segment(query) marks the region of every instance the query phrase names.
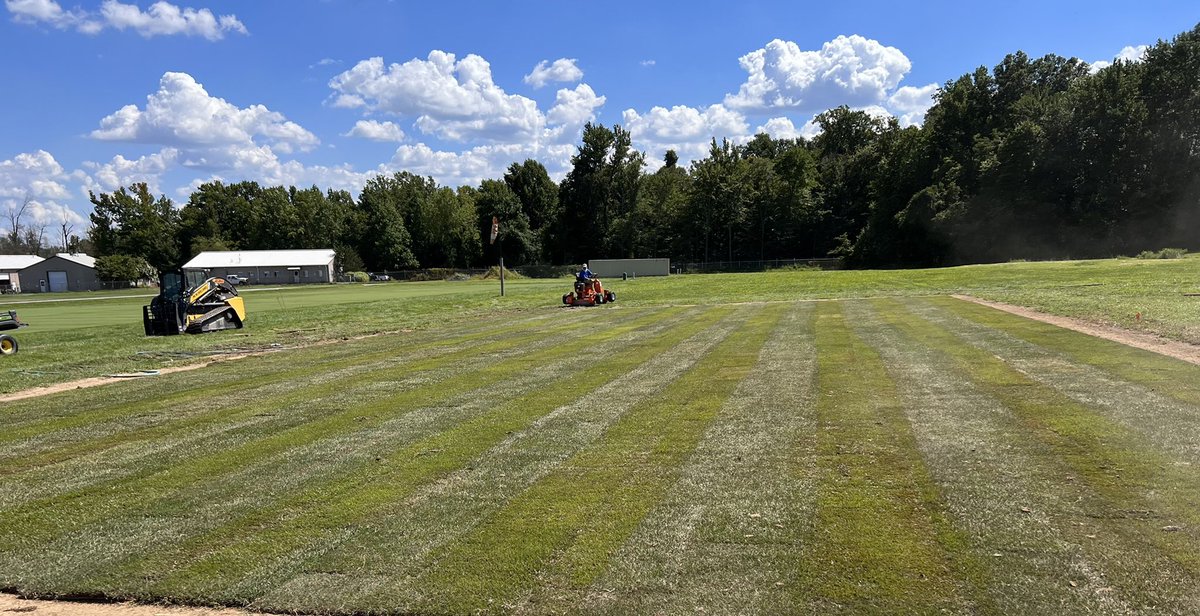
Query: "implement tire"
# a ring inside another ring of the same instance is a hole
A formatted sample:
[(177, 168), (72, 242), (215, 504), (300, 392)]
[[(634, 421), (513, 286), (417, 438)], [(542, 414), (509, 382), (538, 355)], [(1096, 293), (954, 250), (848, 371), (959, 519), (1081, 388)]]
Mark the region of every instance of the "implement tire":
[(16, 339), (14, 337), (7, 335), (0, 335), (0, 355), (10, 355), (15, 354), (18, 350), (19, 346)]

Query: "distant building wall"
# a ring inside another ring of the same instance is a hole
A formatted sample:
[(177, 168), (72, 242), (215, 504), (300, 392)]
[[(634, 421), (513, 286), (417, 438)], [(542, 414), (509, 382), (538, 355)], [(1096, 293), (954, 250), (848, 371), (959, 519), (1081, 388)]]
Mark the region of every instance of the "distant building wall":
[(649, 258), (645, 259), (605, 259), (588, 261), (589, 269), (598, 276), (605, 278), (621, 277), (624, 273), (630, 276), (666, 276), (670, 274), (670, 260), (666, 258)]
[(208, 277), (227, 277), (231, 275), (236, 275), (246, 278), (250, 284), (263, 284), (267, 285), (280, 284), (329, 283), (334, 282), (333, 273), (333, 266), (332, 262), (326, 265), (308, 266), (249, 266), (200, 268), (186, 268), (190, 271), (203, 271)]
[(20, 271), (19, 278), (22, 293), (39, 292), (47, 292), (52, 291), (51, 285), (52, 279), (58, 284), (64, 284), (65, 288), (53, 290), (74, 291), (95, 291), (101, 289), (101, 284), (95, 269), (70, 260), (55, 256), (28, 267)]

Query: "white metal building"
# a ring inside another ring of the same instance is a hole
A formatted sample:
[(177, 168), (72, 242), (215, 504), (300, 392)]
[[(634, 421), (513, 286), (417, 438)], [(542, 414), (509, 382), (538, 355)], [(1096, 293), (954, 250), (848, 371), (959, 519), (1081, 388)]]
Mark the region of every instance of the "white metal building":
[(0, 292), (6, 293), (21, 292), (21, 287), (18, 272), (23, 269), (41, 262), (44, 258), (34, 255), (0, 255)]
[(314, 249), (310, 250), (258, 250), (236, 251), (207, 251), (199, 254), (183, 266), (184, 271), (202, 271), (211, 276), (220, 277), (239, 276), (254, 284), (282, 284), (327, 283), (334, 282), (334, 266), (335, 252), (331, 249)]
[(22, 292), (46, 292), (91, 291), (101, 290), (102, 285), (95, 267), (95, 257), (80, 253), (58, 253), (52, 257), (38, 261), (26, 267), (19, 272)]

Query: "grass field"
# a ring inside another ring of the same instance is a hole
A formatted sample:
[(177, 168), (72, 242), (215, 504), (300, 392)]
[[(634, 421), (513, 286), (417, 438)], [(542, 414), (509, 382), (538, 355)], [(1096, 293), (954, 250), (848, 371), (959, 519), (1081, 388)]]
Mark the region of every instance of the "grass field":
[[(1123, 322), (1187, 340), (1197, 334), (1200, 315), (1186, 295), (1200, 260), (1005, 265), (916, 272), (793, 272), (613, 282), (621, 301), (594, 309), (555, 308), (564, 281), (520, 281), (502, 301), (491, 284), (391, 285), (246, 293), (253, 320), (237, 346), (284, 344), (294, 348), (185, 372), (3, 404), (0, 419), (0, 587), (28, 594), (237, 605), (282, 612), (383, 613), (1197, 613), (1200, 603), (1200, 367), (946, 297), (959, 291), (1104, 321)], [(62, 316), (92, 303), (19, 305), (22, 318), (59, 325), (24, 331), (16, 377), (42, 383), (105, 366), (161, 365), (176, 347), (198, 353), (235, 344), (224, 335), (150, 340), (117, 315), (143, 299), (103, 299), (93, 326)], [(339, 344), (301, 345), (339, 337)]]

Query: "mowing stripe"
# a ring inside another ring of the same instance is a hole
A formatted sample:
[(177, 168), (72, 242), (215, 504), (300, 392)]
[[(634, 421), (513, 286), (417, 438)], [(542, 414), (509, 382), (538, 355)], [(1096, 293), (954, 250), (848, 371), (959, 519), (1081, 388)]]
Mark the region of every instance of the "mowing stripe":
[[(470, 411), (486, 413), (488, 400), (512, 406), (505, 398), (534, 388), (534, 381), (523, 385), (523, 366), (530, 364), (547, 366), (532, 373), (560, 379), (575, 364), (599, 361), (616, 346), (604, 341), (621, 339), (653, 325), (653, 330), (666, 329), (676, 322), (657, 313), (586, 337), (586, 344), (561, 346), (538, 362), (519, 357), (499, 366), (490, 366), (485, 370), (516, 381), (513, 394), (499, 391), (486, 398), (475, 393), (445, 400), (446, 408), (429, 407), (429, 412), (415, 413), (416, 409), (404, 409), (403, 419), (427, 417), (436, 421), (418, 422), (416, 434), (410, 428), (399, 441), (369, 426), (344, 439), (346, 448), (360, 448), (367, 453), (349, 451), (349, 461), (328, 453), (317, 457), (326, 479), (274, 490), (276, 497), (263, 502), (241, 503), (233, 510), (210, 506), (192, 516), (188, 510), (164, 511), (160, 531), (174, 540), (156, 552), (153, 543), (109, 550), (107, 559), (149, 551), (147, 557), (135, 559), (118, 568), (102, 560), (78, 565), (71, 581), (83, 588), (98, 588), (114, 594), (145, 596), (151, 583), (191, 560), (200, 559), (193, 569), (205, 570), (205, 555), (211, 553), (215, 558), (240, 552), (247, 537), (255, 547), (261, 537), (275, 538), (267, 552), (286, 555), (286, 541), (307, 541), (319, 538), (291, 534), (298, 524), (305, 533), (333, 519), (349, 516), (355, 511), (368, 509), (372, 499), (386, 495), (386, 485), (371, 485), (393, 471), (401, 473), (396, 480), (418, 480), (404, 465), (415, 460), (424, 473), (441, 472), (445, 456), (427, 454), (438, 450), (435, 434), (464, 419), (470, 420)], [(234, 489), (240, 485), (263, 485), (262, 477), (234, 478)], [(101, 578), (80, 581), (87, 568), (103, 570)], [(54, 550), (69, 553), (77, 541), (68, 541)], [(684, 327), (700, 328), (709, 317), (703, 317)], [(234, 574), (234, 569), (221, 567), (222, 574)], [(398, 413), (404, 406), (398, 404), (391, 412)], [(596, 352), (577, 353), (580, 348)], [(476, 404), (462, 404), (470, 398)], [(242, 563), (257, 566), (265, 563)]]
[[(111, 483), (89, 486), (80, 490), (37, 501), (0, 513), (0, 557), (8, 547), (34, 546), (55, 537), (74, 532), (84, 525), (132, 513), (129, 503), (151, 508), (161, 499), (170, 500), (176, 491), (193, 489), (200, 482), (224, 483), (224, 476), (250, 464), (296, 447), (341, 433), (368, 429), (415, 408), (432, 405), (523, 373), (530, 367), (554, 361), (574, 353), (575, 346), (560, 345), (506, 358), (503, 364), (490, 363), (473, 372), (474, 377), (449, 380), (426, 380), (409, 389), (357, 406), (332, 408), (330, 413), (312, 421), (282, 430), (162, 469), (151, 467)], [(600, 332), (589, 332), (580, 338), (580, 343), (597, 343), (654, 323), (661, 318), (659, 314), (652, 313)]]
[[(256, 588), (275, 589), (254, 604), (258, 609), (324, 611), (337, 604), (369, 609), (368, 596), (380, 587), (390, 586), (389, 597), (422, 592), (404, 585), (426, 566), (428, 555), (476, 526), (517, 492), (556, 468), (562, 461), (594, 439), (629, 408), (665, 387), (734, 328), (738, 319), (722, 307), (708, 316), (722, 320), (700, 331), (690, 325), (676, 328), (662, 339), (636, 341), (612, 358), (587, 370), (584, 385), (575, 378), (523, 401), (518, 401), (440, 437), (435, 450), (463, 448), (459, 443), (493, 444), (486, 452), (473, 444), (468, 447), (478, 451), (468, 462), (460, 455), (459, 468), (406, 494), (398, 492), (387, 505), (355, 520), (343, 536), (293, 553), (301, 557), (259, 568), (237, 585), (248, 596)], [(316, 592), (325, 599), (320, 603), (305, 601)], [(571, 401), (545, 413), (556, 401), (550, 398)], [(417, 469), (401, 475), (421, 475), (424, 471)]]
[(345, 540), (348, 528), (369, 524), (384, 509), (422, 485), (465, 465), (474, 456), (558, 405), (584, 394), (575, 382), (577, 370), (587, 369), (589, 376), (627, 368), (711, 324), (729, 310), (718, 310), (667, 328), (630, 344), (629, 353), (616, 362), (587, 367), (606, 358), (612, 347), (592, 344), (573, 348), (574, 355), (559, 362), (549, 362), (539, 370), (553, 377), (539, 387), (518, 387), (515, 398), (479, 397), (475, 409), (458, 423), (414, 441), (400, 443), (375, 460), (337, 477), (336, 481), (313, 486), (189, 540), (105, 573), (115, 582), (132, 579), (138, 583), (170, 573), (164, 580), (145, 591), (154, 596), (185, 597), (207, 601), (248, 601), (294, 574), (287, 569), (297, 558), (328, 550), (330, 546)]
[(505, 604), (540, 583), (555, 582), (577, 587), (587, 586), (606, 569), (611, 551), (619, 547), (676, 478), (679, 466), (689, 456), (710, 422), (751, 367), (767, 337), (788, 306), (780, 304), (756, 308), (740, 329), (724, 340), (681, 377), (656, 396), (630, 410), (597, 441), (575, 455), (555, 471), (535, 484), (462, 539), (447, 548), (415, 583), (426, 589), (429, 606), (417, 605), (421, 610), (459, 612)]
[[(187, 402), (199, 391), (211, 390), (214, 382), (210, 373), (179, 375), (170, 389), (165, 389), (154, 379), (132, 380), (110, 386), (122, 390), (119, 396), (102, 396), (71, 391), (13, 402), (5, 405), (3, 412), (7, 424), (16, 427), (43, 420), (48, 412), (63, 418), (77, 413), (112, 410), (112, 398), (118, 397), (122, 406), (140, 402), (174, 403)], [(509, 333), (501, 320), (486, 320), (470, 326), (460, 328), (358, 338), (348, 343), (329, 343), (287, 350), (296, 361), (273, 375), (295, 380), (316, 373), (321, 366), (332, 364), (350, 356), (380, 360), (396, 355), (397, 338), (402, 338), (405, 350), (433, 348), (441, 344), (456, 344), (484, 338), (505, 336)], [(255, 373), (245, 373), (243, 366), (218, 363), (207, 370), (223, 372), (220, 382), (223, 387), (241, 391), (273, 382)], [(514, 332), (537, 326), (538, 322), (557, 317), (553, 314), (535, 316), (517, 321), (522, 326)], [(268, 351), (270, 347), (256, 347)]]
[[(964, 318), (955, 309), (961, 300), (908, 303), (910, 309), (940, 326), (951, 330), (980, 348), (992, 352), (1032, 379), (1062, 392), (1081, 404), (1100, 411), (1127, 428), (1141, 433), (1158, 448), (1190, 465), (1200, 464), (1200, 367), (1142, 351), (1124, 353), (1120, 363), (1097, 367), (1087, 364), (1092, 358), (1106, 354), (1111, 344), (1090, 336), (1077, 334), (1069, 336), (1035, 330), (1031, 335), (1022, 334), (1025, 319), (1002, 313), (1006, 318), (994, 319), (986, 312), (980, 315), (984, 320)], [(1163, 373), (1179, 380), (1159, 381)], [(1000, 312), (981, 306), (988, 312)]]
[[(1195, 473), (1184, 469), (1158, 451), (1144, 437), (1012, 368), (1001, 358), (925, 320), (912, 311), (901, 317), (889, 318), (889, 323), (930, 347), (951, 356), (980, 390), (1009, 408), (1028, 435), (1044, 445), (1071, 470), (1073, 480), (1086, 485), (1095, 504), (1088, 515), (1124, 549), (1123, 554), (1139, 554), (1134, 564), (1108, 555), (1106, 572), (1125, 592), (1127, 601), (1156, 605), (1159, 599), (1179, 596), (1196, 608), (1196, 590), (1200, 585), (1200, 483)], [(1149, 576), (1143, 567), (1148, 559), (1161, 567)], [(1169, 584), (1167, 592), (1155, 589), (1159, 583)], [(1100, 547), (1081, 541), (1087, 548), (1098, 551)]]
[[(461, 349), (406, 363), (392, 363), (385, 369), (367, 370), (356, 364), (347, 371), (332, 371), (300, 388), (293, 383), (279, 383), (288, 393), (274, 395), (265, 402), (254, 398), (254, 394), (240, 392), (226, 396), (238, 404), (201, 413), (196, 417), (96, 439), (95, 452), (89, 442), (0, 465), (0, 475), (29, 467), (36, 468), (53, 464), (79, 448), (87, 452), (65, 464), (48, 469), (50, 475), (68, 480), (58, 483), (46, 480), (45, 473), (32, 473), (11, 482), (11, 488), (0, 490), (0, 507), (61, 493), (88, 477), (100, 479), (127, 475), (134, 469), (145, 473), (147, 456), (156, 455), (150, 462), (163, 466), (197, 453), (182, 446), (227, 447), (241, 437), (265, 430), (267, 424), (276, 429), (293, 427), (313, 419), (312, 411), (322, 412), (322, 405), (340, 409), (345, 392), (353, 391), (358, 403), (363, 381), (370, 381), (376, 397), (388, 395), (396, 388), (419, 384), (447, 366), (462, 368), (490, 361), (487, 353), (517, 350), (522, 354), (563, 341), (553, 337), (562, 328), (547, 328), (542, 332)], [(172, 408), (153, 409), (155, 415), (163, 416), (173, 414)], [(206, 410), (209, 405), (192, 402), (193, 407)], [(115, 460), (107, 451), (119, 447)], [(390, 380), (403, 374), (404, 382)], [(154, 445), (145, 444), (154, 439), (163, 439)], [(75, 476), (71, 470), (86, 469)], [(570, 332), (574, 336), (582, 335), (582, 331)], [(269, 371), (270, 364), (258, 368)]]
[(841, 310), (842, 302), (827, 302), (817, 306), (816, 335), (818, 383), (816, 452), (817, 510), (810, 539), (798, 555), (794, 598), (801, 611), (832, 612), (926, 613), (970, 610), (979, 591), (977, 570), (964, 545), (963, 536), (950, 525), (941, 496), (919, 452), (896, 387), (877, 352), (862, 342), (850, 329)]
[[(176, 417), (191, 418), (197, 397), (207, 399), (201, 409), (236, 405), (241, 396), (253, 396), (258, 388), (280, 393), (295, 392), (294, 383), (327, 376), (350, 359), (355, 370), (337, 375), (339, 379), (357, 376), (361, 381), (370, 378), (371, 368), (390, 365), (413, 356), (462, 356), (475, 352), (481, 353), (520, 346), (534, 339), (577, 328), (579, 324), (566, 321), (545, 329), (538, 320), (528, 320), (516, 328), (509, 325), (496, 332), (495, 327), (442, 340), (436, 339), (405, 348), (405, 354), (398, 359), (394, 341), (364, 339), (368, 342), (298, 350), (280, 360), (279, 356), (245, 359), (238, 365), (221, 365), (219, 370), (193, 375), (180, 385), (173, 380), (168, 395), (156, 390), (141, 392), (144, 397), (128, 400), (129, 392), (111, 389), (101, 395), (73, 396), (110, 401), (80, 412), (72, 412), (72, 405), (56, 400), (56, 408), (64, 409), (22, 425), (15, 423), (0, 436), (0, 444), (12, 443), (73, 428), (87, 427), (89, 431), (78, 438), (92, 438), (97, 427), (115, 419), (148, 418), (168, 421)], [(21, 448), (6, 447), (0, 459), (28, 455), (29, 442)], [(475, 347), (464, 344), (490, 338), (498, 339)], [(386, 347), (363, 354), (361, 346), (382, 346)], [(117, 424), (109, 429), (122, 433), (131, 426)], [(160, 409), (171, 409), (171, 414), (152, 414)], [(258, 366), (247, 365), (254, 359), (260, 359)], [(219, 391), (213, 391), (214, 382), (220, 383)], [(114, 396), (122, 403), (110, 404)], [(262, 364), (267, 364), (271, 369), (264, 370)]]
[[(846, 305), (846, 314), (860, 338), (879, 352), (901, 394), (920, 451), (942, 493), (955, 525), (968, 535), (971, 549), (986, 569), (985, 591), (995, 612), (1004, 614), (1125, 613), (1130, 611), (1118, 592), (1112, 592), (1096, 562), (1088, 558), (1078, 541), (1097, 531), (1090, 522), (1084, 531), (1078, 523), (1089, 519), (1082, 504), (1085, 493), (1077, 483), (1062, 479), (1072, 474), (1044, 445), (1031, 441), (1002, 404), (978, 390), (952, 359), (921, 344), (928, 335), (925, 325), (909, 334), (883, 322), (880, 312), (889, 323), (905, 320), (906, 315), (889, 304), (858, 302)], [(1091, 542), (1110, 542), (1111, 536), (1102, 534)]]
[(929, 303), (984, 326), (995, 329), (1072, 358), (1077, 363), (1101, 369), (1126, 381), (1141, 384), (1160, 394), (1170, 396), (1195, 407), (1200, 407), (1200, 366), (1168, 357), (1149, 351), (1018, 316), (972, 302), (947, 297), (929, 298)]
[(815, 354), (812, 338), (813, 303), (796, 303), (781, 320), (762, 349), (752, 370), (735, 390), (679, 473), (679, 479), (614, 556), (609, 570), (581, 592), (535, 592), (528, 604), (544, 611), (565, 613), (577, 609), (607, 613), (712, 613), (775, 614), (788, 612), (793, 605), (786, 582), (791, 580), (803, 524), (812, 514), (814, 492), (811, 467), (797, 474), (792, 468), (814, 462), (815, 404)]

